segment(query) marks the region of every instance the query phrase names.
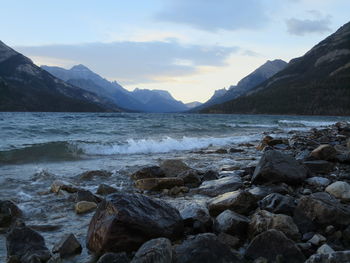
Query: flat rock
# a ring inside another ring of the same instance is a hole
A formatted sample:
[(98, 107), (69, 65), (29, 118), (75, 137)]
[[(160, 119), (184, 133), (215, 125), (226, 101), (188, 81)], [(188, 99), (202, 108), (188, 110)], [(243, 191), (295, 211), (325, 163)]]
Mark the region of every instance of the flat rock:
[(306, 181), (308, 184), (313, 186), (320, 187), (325, 187), (327, 186), (332, 182), (328, 179), (323, 177), (317, 176), (313, 176), (315, 177), (308, 178)]
[(195, 190), (197, 193), (207, 195), (212, 197), (228, 192), (234, 191), (238, 189), (243, 186), (242, 179), (238, 176), (228, 176), (230, 177), (226, 177), (219, 179), (215, 180), (205, 181), (201, 184), (199, 188)]
[(236, 236), (236, 235), (242, 237), (246, 236), (250, 220), (246, 217), (230, 210), (226, 210), (220, 214), (216, 217), (214, 225), (214, 229), (217, 233), (221, 233), (221, 232)]
[(337, 181), (328, 186), (325, 190), (327, 192), (337, 198), (342, 200), (343, 201), (350, 201), (350, 184), (349, 184), (346, 182), (341, 181)]
[(175, 159), (167, 159), (169, 160), (164, 160), (160, 165), (160, 167), (164, 172), (167, 177), (176, 177), (181, 173), (185, 171), (192, 169), (181, 160)]
[(324, 254), (316, 254), (311, 256), (305, 263), (346, 263), (350, 262), (350, 250), (346, 250), (348, 251), (342, 251)]
[(16, 221), (16, 219), (21, 217), (22, 216), (22, 212), (17, 206), (15, 203), (9, 200), (0, 200), (0, 226), (1, 228), (5, 227), (9, 227), (10, 225)]
[(95, 202), (81, 201), (75, 204), (75, 211), (78, 215), (79, 214), (90, 212), (97, 208), (97, 204)]
[(144, 190), (155, 191), (159, 191), (165, 189), (170, 189), (176, 186), (181, 186), (185, 185), (183, 179), (175, 177), (168, 177), (164, 178), (149, 178), (137, 180), (134, 185), (139, 189)]
[(253, 187), (248, 189), (249, 192), (255, 196), (258, 200), (262, 199), (268, 195), (274, 193), (284, 194), (288, 194), (289, 192), (288, 185), (284, 184), (281, 184), (277, 185), (268, 185), (270, 186), (265, 185), (253, 186)]
[(323, 144), (318, 147), (311, 152), (310, 155), (311, 156), (317, 159), (324, 160), (330, 160), (334, 159), (337, 153), (337, 152), (333, 146), (327, 144)]
[(334, 163), (322, 160), (315, 160), (313, 161), (304, 161), (303, 163), (312, 173), (319, 174), (327, 174), (332, 171), (334, 170), (335, 164)]
[(136, 180), (150, 178), (160, 178), (165, 176), (165, 172), (158, 166), (153, 166), (149, 167), (145, 167), (139, 170), (130, 176), (134, 180)]
[(167, 263), (172, 262), (172, 247), (171, 242), (169, 239), (165, 238), (156, 238), (158, 239), (153, 239), (148, 241), (145, 243), (139, 248), (131, 262), (132, 263)]
[(269, 150), (264, 153), (259, 162), (253, 174), (252, 183), (258, 184), (265, 183), (275, 183), (284, 182), (290, 184), (296, 184), (301, 182), (306, 178), (307, 174), (306, 169), (302, 166), (291, 156), (275, 150)]
[(114, 252), (128, 252), (136, 250), (144, 243), (149, 240), (160, 237), (168, 238), (172, 240), (181, 236), (183, 232), (183, 221), (178, 211), (170, 205), (161, 200), (152, 198), (139, 194), (116, 193), (107, 196), (100, 204), (90, 222), (87, 237), (87, 246), (93, 253)]
[(69, 234), (65, 236), (53, 247), (52, 252), (55, 253), (59, 253), (61, 258), (64, 258), (72, 256), (78, 254), (80, 254), (82, 250), (82, 248), (79, 242), (74, 235), (75, 234)]
[(258, 202), (260, 209), (269, 211), (276, 214), (280, 214), (293, 215), (294, 210), (296, 206), (296, 204), (294, 198), (290, 196), (277, 193), (273, 193), (268, 195)]

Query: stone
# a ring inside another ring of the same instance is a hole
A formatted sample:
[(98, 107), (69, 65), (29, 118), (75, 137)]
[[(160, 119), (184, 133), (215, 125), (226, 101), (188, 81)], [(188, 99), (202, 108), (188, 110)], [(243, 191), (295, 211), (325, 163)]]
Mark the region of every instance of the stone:
[(116, 193), (107, 196), (100, 204), (90, 222), (87, 237), (87, 246), (93, 253), (116, 252), (130, 252), (138, 249), (142, 244), (151, 239), (160, 237), (164, 237), (173, 240), (181, 236), (183, 232), (183, 221), (177, 209), (168, 204), (164, 201), (152, 198), (139, 194)]
[(347, 142), (347, 147), (350, 151), (350, 139), (348, 139)]
[(342, 200), (343, 201), (350, 201), (350, 184), (349, 184), (346, 182), (341, 181), (337, 181), (333, 183), (326, 188), (325, 191), (337, 198)]
[(183, 172), (178, 175), (178, 178), (181, 178), (186, 186), (191, 187), (198, 187), (201, 183), (201, 178), (198, 172), (198, 171), (192, 169)]
[(202, 176), (202, 181), (207, 181), (214, 180), (218, 179), (219, 175), (220, 174), (216, 171), (210, 170), (206, 171)]
[(67, 182), (60, 180), (56, 180), (52, 183), (51, 188), (51, 192), (55, 193), (59, 193), (60, 190), (63, 190), (69, 193), (76, 193), (79, 189), (79, 188), (68, 182)]
[(279, 231), (274, 229), (270, 229), (256, 236), (251, 242), (247, 248), (245, 255), (248, 258), (254, 260), (260, 257), (266, 258), (270, 262), (301, 263), (305, 261), (305, 257), (300, 250), (295, 244), (292, 240), (288, 239), (283, 233)]
[(235, 263), (242, 262), (236, 255), (232, 253), (229, 247), (218, 240), (217, 236), (211, 233), (205, 233), (203, 234), (199, 234), (195, 236), (190, 236), (179, 245), (175, 246), (175, 254), (174, 263), (213, 263), (211, 262), (220, 263)]
[(0, 228), (3, 228), (8, 227), (15, 222), (18, 218), (22, 217), (22, 212), (17, 206), (15, 203), (9, 200), (0, 200)]
[(192, 169), (186, 165), (183, 161), (175, 159), (170, 159), (168, 160), (164, 160), (160, 165), (160, 167), (164, 172), (167, 177), (176, 177), (181, 173), (185, 171)]
[(86, 190), (78, 190), (76, 194), (75, 192), (75, 202), (85, 201), (90, 202), (99, 203), (101, 200), (102, 199), (98, 197), (91, 193), (90, 191)]
[(214, 229), (217, 233), (221, 233), (221, 232), (236, 236), (236, 235), (242, 237), (246, 236), (250, 220), (246, 217), (230, 210), (226, 210), (220, 214), (216, 217), (214, 225)]
[(323, 236), (319, 234), (315, 234), (309, 241), (308, 239), (308, 242), (315, 246), (317, 246), (321, 245), (322, 242), (323, 244), (326, 240), (327, 239)]
[(324, 244), (317, 249), (317, 254), (329, 254), (335, 252), (328, 244)]
[(316, 187), (325, 187), (327, 186), (332, 182), (328, 179), (323, 177), (317, 176), (313, 176), (315, 177), (308, 178), (306, 181), (308, 184)]
[(100, 257), (97, 263), (130, 263), (130, 260), (125, 252), (121, 252), (123, 253), (106, 253)]
[(79, 242), (74, 235), (75, 234), (70, 234), (65, 236), (53, 247), (52, 252), (55, 253), (59, 253), (61, 258), (64, 258), (72, 256), (78, 254), (80, 254), (82, 250), (82, 248)]
[(269, 146), (269, 142), (273, 140), (273, 137), (269, 136), (265, 136), (256, 148), (256, 149), (260, 151), (264, 150), (265, 147)]
[(275, 183), (284, 182), (288, 184), (295, 184), (300, 183), (306, 178), (307, 174), (306, 169), (297, 162), (293, 157), (275, 150), (269, 150), (264, 153), (259, 162), (253, 174), (252, 183), (256, 184), (269, 183)]
[(234, 236), (231, 235), (223, 232), (220, 232), (217, 237), (219, 242), (220, 242), (230, 247), (231, 248), (236, 248), (238, 247), (240, 243), (240, 239), (238, 237)]
[(164, 178), (149, 178), (137, 180), (135, 183), (135, 185), (138, 189), (152, 191), (160, 191), (164, 189), (170, 189), (176, 186), (181, 186), (185, 185), (183, 179), (175, 177), (168, 177)]
[(333, 160), (335, 157), (337, 153), (337, 152), (333, 146), (326, 144), (322, 144), (324, 145), (321, 145), (312, 151), (310, 155), (311, 156), (317, 159), (329, 161), (327, 160)]
[(276, 214), (269, 212), (265, 210), (260, 210), (255, 213), (252, 218), (249, 225), (249, 233), (252, 238), (257, 235), (270, 229), (274, 229), (278, 230), (282, 232), (289, 238), (294, 240), (298, 240), (300, 238), (300, 234), (298, 228), (293, 221), (293, 219), (289, 216), (281, 214)]
[(244, 152), (244, 150), (243, 149), (231, 148), (229, 149), (229, 153), (237, 153)]
[(228, 209), (229, 209), (243, 215), (247, 214), (257, 207), (257, 202), (255, 198), (252, 194), (247, 191), (237, 190), (238, 191), (229, 192), (218, 196), (209, 200), (208, 205), (209, 211), (211, 215), (215, 216)]
[(103, 195), (107, 195), (109, 194), (118, 192), (119, 190), (106, 184), (100, 184), (97, 189), (96, 194)]
[(279, 194), (280, 193), (273, 193), (268, 195), (258, 202), (260, 209), (269, 211), (276, 214), (280, 214), (293, 215), (294, 210), (296, 206), (295, 200), (291, 196)]
[(44, 238), (38, 233), (30, 228), (23, 225), (15, 225), (10, 231), (6, 237), (7, 255), (8, 259), (17, 259), (17, 262), (26, 263), (42, 262), (46, 262), (51, 256), (51, 254), (47, 247), (46, 247)]
[(234, 191), (238, 189), (243, 186), (242, 179), (238, 176), (231, 176), (229, 177), (225, 177), (220, 179), (208, 181), (204, 181), (200, 186), (199, 188), (195, 190), (198, 194), (203, 194), (212, 197), (229, 192)]
[(306, 161), (302, 163), (311, 171), (309, 172), (311, 172), (315, 174), (327, 174), (334, 170), (335, 165), (334, 163), (322, 160), (316, 160), (314, 161)]
[(165, 176), (165, 172), (158, 166), (153, 166), (149, 167), (146, 167), (139, 170), (130, 176), (134, 180), (136, 180), (150, 178), (160, 178)]
[(312, 255), (309, 259), (304, 262), (307, 263), (346, 263), (350, 262), (350, 250), (346, 250), (348, 251), (340, 251), (331, 253), (323, 254), (316, 254)]
[(262, 199), (268, 195), (274, 193), (284, 194), (283, 195), (290, 193), (289, 186), (285, 184), (281, 184), (279, 185), (273, 185), (265, 186), (267, 185), (254, 186), (248, 190), (250, 193), (254, 195), (257, 199), (258, 200)]
[(95, 202), (81, 201), (75, 204), (75, 211), (78, 215), (79, 214), (90, 212), (96, 209), (97, 205)]
[(93, 171), (89, 171), (83, 172), (83, 173), (79, 175), (79, 179), (82, 180), (91, 180), (96, 177), (100, 178), (103, 177), (110, 177), (112, 174), (113, 173), (105, 170), (91, 170)]
[(139, 248), (131, 262), (132, 263), (167, 263), (172, 262), (172, 247), (171, 242), (169, 239), (165, 238), (156, 238), (158, 239), (153, 239), (148, 241), (145, 243)]

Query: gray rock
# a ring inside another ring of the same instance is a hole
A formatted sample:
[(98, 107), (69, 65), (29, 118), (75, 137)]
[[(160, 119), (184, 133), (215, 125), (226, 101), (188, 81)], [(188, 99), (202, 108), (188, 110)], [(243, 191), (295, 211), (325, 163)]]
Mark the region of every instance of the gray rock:
[(234, 236), (236, 235), (242, 237), (246, 236), (250, 220), (246, 217), (230, 210), (225, 210), (225, 211), (218, 215), (215, 220), (214, 226), (214, 230), (218, 233), (223, 232)]
[(334, 170), (335, 164), (327, 161), (321, 160), (316, 160), (314, 161), (305, 161), (304, 164), (312, 173), (319, 174), (326, 174)]
[(160, 167), (164, 172), (167, 177), (175, 177), (182, 173), (182, 172), (192, 169), (186, 165), (182, 160), (174, 159), (170, 159), (168, 160), (164, 160), (160, 165)]
[(175, 177), (167, 177), (165, 178), (151, 178), (141, 179), (136, 181), (135, 184), (136, 187), (142, 190), (155, 191), (160, 191), (164, 189), (170, 189), (176, 186), (181, 186), (185, 185), (183, 179)]
[(196, 191), (197, 193), (207, 195), (212, 197), (228, 192), (234, 191), (238, 189), (243, 186), (241, 178), (238, 176), (232, 176), (230, 177), (225, 177), (220, 179), (207, 181), (204, 181)]
[(130, 176), (133, 180), (136, 180), (150, 178), (160, 178), (165, 176), (165, 172), (158, 166), (152, 166), (150, 167), (146, 167), (139, 170)]
[(209, 170), (205, 172), (202, 176), (202, 180), (205, 181), (215, 180), (218, 179), (219, 175), (219, 173), (215, 171), (211, 170)]
[(284, 184), (279, 184), (281, 185), (273, 185), (267, 186), (265, 185), (255, 186), (249, 189), (248, 191), (256, 197), (258, 201), (259, 200), (262, 199), (268, 195), (274, 193), (284, 194), (288, 194), (289, 192), (288, 185)]
[(100, 184), (96, 192), (96, 194), (102, 195), (106, 195), (118, 192), (118, 189), (115, 188), (105, 184)]
[(313, 186), (320, 187), (324, 187), (330, 184), (332, 182), (328, 179), (323, 177), (316, 176), (314, 177), (308, 178), (306, 181), (308, 184)]
[(335, 252), (328, 244), (324, 244), (317, 249), (317, 254), (326, 254), (333, 253)]
[(61, 258), (64, 258), (69, 257), (73, 255), (80, 254), (82, 250), (82, 248), (79, 242), (73, 234), (71, 234), (64, 236), (60, 241), (60, 242), (55, 245), (52, 250), (53, 253), (59, 253)]
[(165, 238), (156, 238), (158, 239), (153, 239), (145, 243), (139, 248), (131, 262), (132, 263), (167, 263), (172, 262), (172, 246), (170, 240)]
[(123, 253), (106, 253), (100, 257), (97, 263), (129, 263), (130, 261), (130, 260), (125, 252), (121, 252)]
[(96, 177), (100, 178), (103, 177), (110, 177), (112, 174), (113, 173), (105, 170), (94, 170), (92, 171), (87, 171), (78, 176), (80, 180), (91, 180), (95, 178)]
[(99, 203), (101, 200), (102, 199), (98, 197), (91, 193), (90, 191), (86, 190), (78, 190), (77, 194), (76, 192), (75, 195), (75, 202), (85, 201), (90, 202)]
[(273, 193), (268, 195), (263, 199), (258, 202), (259, 207), (263, 210), (267, 210), (268, 211), (276, 214), (280, 214), (293, 215), (294, 210), (296, 206), (294, 198), (293, 198), (289, 196), (276, 193)]
[(327, 192), (337, 198), (342, 200), (343, 201), (350, 201), (350, 184), (349, 184), (346, 182), (341, 181), (337, 181), (328, 186), (325, 190)]
[(185, 185), (189, 187), (198, 187), (201, 183), (201, 178), (198, 172), (198, 171), (192, 169), (183, 172), (178, 175), (178, 177), (182, 179)]
[(311, 256), (305, 263), (346, 263), (350, 262), (350, 250), (346, 250), (348, 251), (341, 251), (332, 253), (324, 254), (316, 254)]
[(319, 246), (320, 245), (326, 241), (326, 238), (323, 236), (319, 234), (315, 234), (309, 241), (308, 239), (308, 242), (315, 246)]

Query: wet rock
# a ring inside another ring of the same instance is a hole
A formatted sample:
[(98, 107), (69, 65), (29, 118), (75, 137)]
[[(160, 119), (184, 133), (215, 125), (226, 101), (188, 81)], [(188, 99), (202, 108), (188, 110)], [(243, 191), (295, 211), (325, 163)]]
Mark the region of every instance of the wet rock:
[(316, 254), (311, 256), (305, 263), (346, 263), (350, 262), (350, 250), (346, 250), (348, 251), (342, 251), (324, 254)]
[(30, 228), (23, 225), (15, 226), (11, 230), (6, 237), (7, 255), (9, 261), (16, 259), (20, 262), (23, 263), (46, 262), (51, 256), (51, 255), (45, 244), (44, 238), (38, 233)]
[(348, 139), (347, 142), (347, 147), (350, 151), (350, 139)]
[(168, 204), (161, 200), (151, 198), (144, 195), (138, 194), (115, 193), (107, 196), (105, 200), (102, 201), (90, 222), (87, 238), (87, 246), (91, 251), (96, 253), (109, 252), (133, 251), (139, 248), (145, 242), (151, 239), (161, 237), (165, 237), (172, 240), (182, 235), (183, 231), (183, 221), (178, 211)]
[(283, 233), (275, 229), (271, 229), (260, 234), (253, 239), (249, 245), (246, 251), (245, 256), (250, 259), (254, 260), (260, 257), (265, 258), (270, 262), (301, 263), (305, 261), (305, 257), (300, 250), (295, 244), (292, 240), (288, 239)]
[(101, 177), (110, 177), (112, 174), (113, 173), (105, 170), (93, 170), (91, 171), (87, 171), (81, 174), (79, 177), (80, 180), (91, 180), (96, 177), (100, 178)]
[(175, 177), (181, 173), (185, 171), (192, 169), (186, 165), (183, 161), (175, 159), (168, 159), (170, 160), (165, 160), (161, 163), (160, 167), (165, 173), (167, 177)]
[(115, 188), (105, 184), (100, 184), (97, 189), (96, 194), (102, 195), (106, 195), (118, 192), (118, 189)]
[(238, 189), (243, 186), (241, 178), (238, 176), (231, 176), (229, 177), (225, 177), (220, 179), (208, 181), (204, 181), (196, 191), (197, 193), (207, 195), (213, 197), (227, 192), (234, 191)]
[(44, 225), (29, 225), (27, 226), (34, 230), (41, 232), (49, 232), (56, 231), (62, 228), (62, 225), (57, 225), (48, 224)]
[(267, 186), (263, 185), (253, 187), (248, 190), (250, 193), (254, 195), (257, 199), (257, 200), (262, 199), (268, 195), (274, 193), (284, 194), (288, 194), (290, 192), (288, 188), (289, 188), (288, 185), (284, 184), (279, 184), (281, 185), (271, 185)]
[(273, 140), (273, 137), (269, 136), (265, 136), (256, 148), (256, 149), (260, 151), (264, 150), (265, 147), (269, 146), (269, 142)]
[(82, 248), (79, 242), (73, 234), (70, 234), (65, 236), (53, 247), (52, 252), (60, 254), (60, 257), (63, 258), (69, 257), (78, 254), (80, 254), (82, 250)]
[(59, 193), (60, 190), (63, 190), (69, 193), (76, 193), (79, 189), (79, 188), (68, 182), (67, 182), (60, 180), (56, 180), (52, 183), (51, 188), (51, 192), (55, 193)]
[(219, 242), (220, 242), (230, 247), (231, 248), (236, 248), (238, 247), (240, 243), (240, 239), (238, 237), (234, 236), (231, 235), (223, 232), (220, 232), (217, 237)]
[(244, 150), (243, 149), (231, 148), (229, 149), (229, 153), (235, 153), (244, 152)]
[(156, 238), (158, 239), (153, 239), (145, 243), (139, 248), (131, 262), (132, 263), (167, 263), (172, 262), (172, 246), (170, 240), (166, 238)]
[(242, 261), (234, 254), (233, 254), (228, 246), (218, 241), (217, 236), (211, 233), (205, 233), (203, 234), (199, 234), (195, 236), (191, 236), (186, 239), (183, 243), (175, 247), (175, 263), (210, 263), (214, 262), (219, 263), (237, 263)]
[(134, 181), (135, 180), (150, 178), (160, 178), (165, 176), (165, 172), (158, 166), (150, 166), (152, 167), (147, 167), (143, 168), (131, 175), (131, 177)]
[(234, 236), (238, 236), (243, 237), (247, 234), (248, 226), (250, 221), (249, 218), (234, 212), (230, 210), (225, 210), (225, 211), (218, 215), (215, 220), (214, 226), (214, 230), (218, 233), (223, 232)]
[(192, 169), (183, 172), (178, 175), (178, 178), (181, 178), (186, 186), (191, 187), (198, 187), (201, 183), (201, 178), (198, 172), (198, 171)]
[(306, 161), (303, 163), (312, 173), (319, 174), (326, 174), (334, 170), (335, 164), (327, 161), (321, 160), (316, 160), (314, 161)]
[(98, 263), (130, 263), (130, 259), (128, 258), (126, 253), (124, 252), (122, 253), (106, 253), (102, 256), (101, 256), (97, 262)]
[(218, 179), (219, 175), (220, 174), (216, 171), (210, 170), (206, 171), (202, 176), (202, 181), (207, 181), (214, 180)]
[(308, 239), (308, 242), (315, 246), (319, 246), (320, 245), (326, 241), (326, 238), (323, 236), (319, 234), (315, 234), (309, 241)]
[(283, 195), (278, 193), (273, 193), (268, 195), (258, 202), (259, 207), (263, 210), (267, 210), (268, 211), (276, 214), (280, 214), (293, 215), (294, 210), (296, 206), (294, 198), (291, 197), (287, 195)]
[(335, 252), (329, 245), (325, 244), (324, 244), (317, 249), (317, 254), (327, 254)]
[(9, 200), (0, 200), (0, 226), (1, 228), (8, 227), (13, 223), (17, 220), (16, 219), (21, 217), (22, 215), (22, 211), (18, 208), (16, 204)]
[(97, 204), (94, 202), (81, 201), (75, 204), (75, 211), (78, 215), (79, 214), (90, 212), (97, 208)]
[(227, 150), (223, 148), (221, 148), (216, 150), (215, 149), (215, 153), (220, 154), (227, 154)]
[(278, 230), (282, 232), (289, 238), (296, 240), (300, 239), (300, 234), (298, 228), (294, 223), (292, 218), (289, 216), (281, 214), (274, 214), (269, 212), (265, 210), (257, 211), (253, 216), (249, 225), (249, 231), (251, 238), (257, 235), (270, 229), (274, 229)]
[(79, 190), (75, 195), (75, 202), (85, 201), (90, 202), (99, 203), (101, 200), (102, 199), (98, 197), (91, 193), (90, 191), (86, 190)]
[(165, 178), (151, 178), (141, 179), (136, 181), (135, 184), (136, 187), (142, 190), (157, 191), (159, 191), (165, 189), (170, 189), (176, 186), (181, 186), (185, 185), (183, 179), (175, 177), (167, 177)]
[(209, 200), (208, 205), (209, 210), (210, 214), (215, 216), (228, 209), (243, 215), (247, 214), (257, 207), (257, 202), (255, 198), (252, 194), (247, 191), (237, 190), (238, 191), (229, 192), (218, 196)]
[(253, 174), (252, 183), (276, 183), (283, 182), (291, 184), (301, 183), (306, 177), (307, 173), (306, 169), (297, 162), (293, 157), (275, 150), (269, 150), (264, 153), (259, 162)]
[(333, 146), (326, 144), (322, 145), (321, 145), (312, 151), (310, 155), (311, 156), (317, 159), (329, 161), (327, 160), (333, 160), (335, 157), (337, 153), (337, 152)]
[(332, 182), (328, 179), (323, 177), (316, 176), (314, 177), (308, 178), (306, 181), (308, 184), (313, 186), (320, 187), (325, 187), (331, 183)]
[[(177, 196), (181, 194), (187, 193), (189, 192), (189, 188), (185, 186), (179, 186), (181, 187), (176, 186), (172, 188), (168, 191), (168, 195), (173, 196)], [(166, 190), (168, 190), (167, 188)]]
[(349, 184), (346, 182), (341, 181), (337, 181), (328, 186), (325, 190), (327, 192), (337, 198), (342, 200), (343, 201), (350, 201), (350, 184)]

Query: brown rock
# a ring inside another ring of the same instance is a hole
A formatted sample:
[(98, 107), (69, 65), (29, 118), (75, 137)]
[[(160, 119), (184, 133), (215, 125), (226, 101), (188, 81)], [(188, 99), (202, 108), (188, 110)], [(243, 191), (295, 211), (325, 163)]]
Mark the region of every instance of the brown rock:
[(165, 173), (167, 177), (175, 177), (179, 175), (179, 174), (183, 172), (192, 169), (186, 165), (183, 161), (175, 159), (168, 159), (170, 160), (165, 160), (161, 163), (160, 167)]
[(107, 195), (109, 194), (118, 192), (118, 189), (115, 188), (105, 184), (100, 184), (96, 192), (96, 194), (103, 195)]
[(60, 180), (56, 180), (52, 183), (51, 188), (51, 192), (55, 193), (59, 193), (60, 190), (63, 190), (69, 193), (76, 193), (79, 189), (79, 188), (70, 183)]
[(131, 177), (134, 181), (135, 180), (150, 178), (160, 178), (165, 176), (165, 174), (163, 170), (158, 166), (150, 166), (152, 167), (147, 167), (143, 168), (131, 175)]
[(65, 258), (73, 255), (80, 254), (82, 250), (82, 248), (79, 242), (73, 234), (69, 234), (69, 235), (64, 236), (59, 243), (56, 244), (53, 248), (52, 252), (55, 253), (59, 253), (61, 258)]
[(80, 214), (89, 212), (94, 210), (95, 208), (96, 210), (97, 204), (95, 202), (81, 201), (75, 204), (75, 210), (77, 214)]
[(80, 180), (90, 180), (94, 178), (95, 177), (110, 177), (112, 174), (113, 173), (105, 170), (93, 170), (91, 171), (87, 171), (81, 174), (79, 177)]
[(333, 146), (326, 144), (322, 144), (324, 145), (321, 145), (312, 151), (310, 155), (311, 156), (317, 159), (324, 160), (330, 160), (334, 159), (337, 153)]
[(183, 179), (175, 177), (168, 177), (164, 178), (151, 178), (141, 179), (136, 181), (135, 184), (136, 187), (142, 190), (159, 191), (165, 189), (170, 189), (176, 186), (181, 186), (185, 185)]

